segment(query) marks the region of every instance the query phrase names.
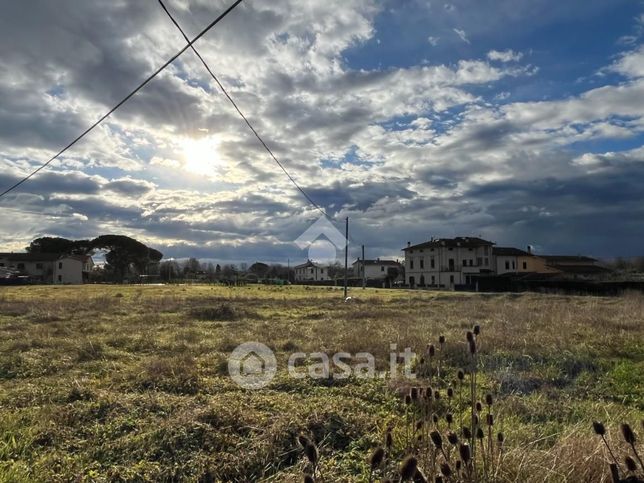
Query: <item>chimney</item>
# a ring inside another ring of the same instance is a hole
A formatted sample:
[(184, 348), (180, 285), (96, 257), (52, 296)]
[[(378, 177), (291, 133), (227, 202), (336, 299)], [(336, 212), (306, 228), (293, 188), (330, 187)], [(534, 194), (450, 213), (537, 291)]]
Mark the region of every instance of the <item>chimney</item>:
[(407, 247), (410, 247), (411, 245), (410, 241), (407, 242)]
[(532, 247), (533, 246), (529, 245), (528, 244), (527, 249), (528, 254), (532, 254)]

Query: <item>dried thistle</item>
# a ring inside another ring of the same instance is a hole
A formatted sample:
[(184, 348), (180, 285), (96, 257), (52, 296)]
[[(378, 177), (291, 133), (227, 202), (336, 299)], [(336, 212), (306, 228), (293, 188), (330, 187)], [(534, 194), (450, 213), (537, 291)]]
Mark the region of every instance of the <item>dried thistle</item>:
[(634, 445), (636, 441), (636, 438), (634, 433), (632, 429), (628, 423), (623, 423), (620, 427), (623, 437), (626, 443), (630, 445)]
[(447, 463), (442, 463), (440, 466), (440, 470), (443, 475), (447, 478), (448, 478), (452, 475), (452, 471), (450, 465)]
[(488, 406), (492, 406), (493, 404), (493, 397), (490, 393), (486, 394), (485, 399), (486, 403)]
[(468, 443), (462, 443), (459, 447), (459, 452), (462, 462), (467, 465), (471, 458), (471, 452), (470, 447)]
[(480, 325), (476, 324), (478, 325), (474, 325), (473, 330), (474, 335), (478, 336), (480, 333)]
[(382, 463), (384, 459), (385, 454), (385, 450), (381, 447), (377, 447), (373, 452), (370, 458), (370, 463), (371, 471), (373, 471), (377, 469)]
[(401, 481), (406, 481), (410, 480), (414, 477), (417, 468), (418, 462), (416, 458), (412, 456), (408, 456), (402, 463), (399, 471)]
[(433, 443), (436, 447), (437, 449), (441, 449), (442, 447), (442, 438), (439, 432), (437, 431), (433, 431), (430, 433), (430, 437)]
[(457, 373), (457, 378), (461, 381), (463, 381), (465, 377), (465, 374), (463, 370), (461, 369), (459, 369)]
[(447, 433), (447, 438), (450, 444), (455, 445), (458, 443), (458, 437), (456, 433), (452, 431), (451, 431)]

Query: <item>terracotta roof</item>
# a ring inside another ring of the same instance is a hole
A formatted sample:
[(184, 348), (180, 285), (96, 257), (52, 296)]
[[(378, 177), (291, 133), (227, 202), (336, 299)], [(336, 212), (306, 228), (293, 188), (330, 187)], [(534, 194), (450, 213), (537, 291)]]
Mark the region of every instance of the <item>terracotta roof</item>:
[(570, 256), (548, 255), (540, 255), (540, 257), (551, 263), (594, 263), (598, 261), (593, 258), (585, 256)]
[(320, 267), (320, 265), (316, 264), (310, 260), (306, 260), (308, 261), (304, 263), (293, 267), (294, 269), (312, 267)]

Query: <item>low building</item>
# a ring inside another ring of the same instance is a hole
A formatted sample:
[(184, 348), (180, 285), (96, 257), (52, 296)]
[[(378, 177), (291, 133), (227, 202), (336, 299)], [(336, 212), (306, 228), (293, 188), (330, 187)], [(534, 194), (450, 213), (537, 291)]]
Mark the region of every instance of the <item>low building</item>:
[(453, 289), (457, 285), (472, 285), (479, 274), (494, 273), (493, 255), (492, 250), (494, 243), (477, 237), (457, 237), (455, 238), (441, 238), (415, 245), (408, 244), (403, 250), (405, 254), (405, 276), (407, 285), (411, 287), (440, 287)]
[(359, 278), (364, 278), (367, 280), (381, 280), (389, 278), (395, 279), (403, 274), (403, 267), (401, 263), (396, 260), (386, 260), (378, 258), (374, 260), (363, 260), (357, 259), (352, 265), (353, 276)]
[(545, 261), (548, 268), (556, 272), (562, 277), (576, 279), (599, 279), (604, 277), (611, 273), (611, 270), (601, 265), (597, 259), (585, 256), (540, 255)]
[(94, 265), (92, 257), (84, 255), (63, 255), (43, 253), (0, 253), (0, 268), (28, 277), (32, 282), (43, 283), (68, 284), (82, 284), (88, 280), (88, 276)]
[(328, 272), (328, 267), (323, 266), (315, 263), (308, 259), (307, 262), (294, 267), (294, 278), (296, 282), (326, 281), (332, 280)]

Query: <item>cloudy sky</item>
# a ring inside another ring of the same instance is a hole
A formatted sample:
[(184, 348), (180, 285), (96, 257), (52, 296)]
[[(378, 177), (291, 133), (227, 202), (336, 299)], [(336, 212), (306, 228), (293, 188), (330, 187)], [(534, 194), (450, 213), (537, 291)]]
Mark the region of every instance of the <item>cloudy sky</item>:
[[(644, 255), (644, 2), (631, 0), (447, 0), (306, 0), (247, 0), (195, 45), (295, 179), (341, 228), (345, 216), (351, 219), (353, 245), (366, 244), (368, 256), (400, 256), (401, 247), (437, 236), (478, 235), (504, 245), (533, 245), (543, 253), (625, 256)], [(151, 244), (169, 257), (195, 256), (223, 261), (300, 261), (307, 254), (293, 243), (319, 216), (267, 155), (189, 50), (107, 121), (40, 174), (0, 200), (0, 251), (20, 249), (36, 236), (92, 237), (105, 233), (126, 234)], [(0, 192), (54, 154), (186, 44), (155, 0), (0, 0)], [(168, 0), (168, 7), (192, 38), (230, 3), (217, 0)]]

